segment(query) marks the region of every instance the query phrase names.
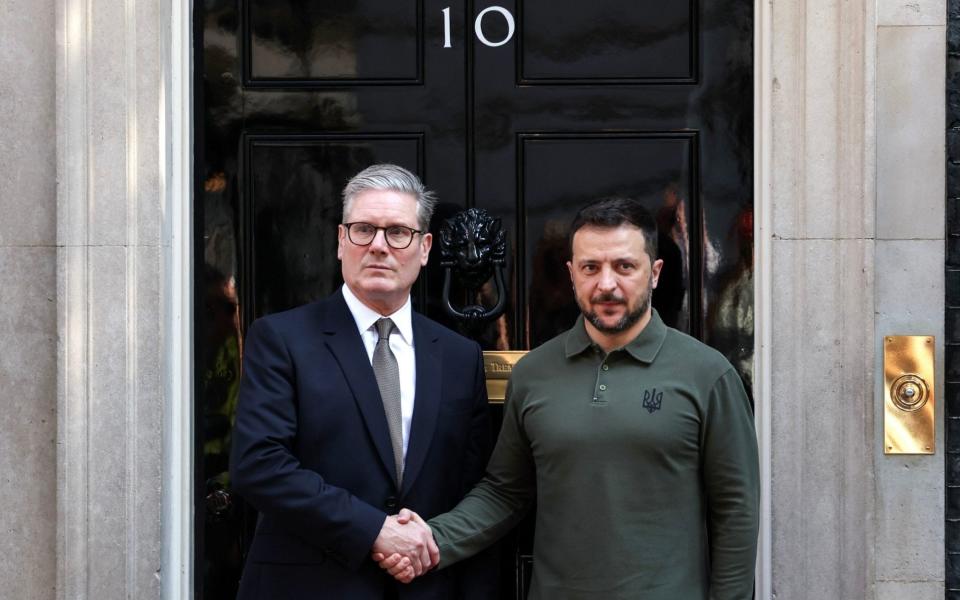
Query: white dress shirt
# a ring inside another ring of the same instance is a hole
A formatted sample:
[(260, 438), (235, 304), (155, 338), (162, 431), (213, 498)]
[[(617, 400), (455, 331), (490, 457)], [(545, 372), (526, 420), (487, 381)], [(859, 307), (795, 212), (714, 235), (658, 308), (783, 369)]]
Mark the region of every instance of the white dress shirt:
[(381, 315), (361, 302), (352, 292), (345, 283), (341, 288), (346, 303), (355, 321), (372, 366), (373, 355), (379, 336), (375, 324), (380, 318), (387, 317), (393, 321), (396, 330), (390, 335), (390, 347), (397, 361), (400, 381), (402, 426), (402, 442), (404, 461), (406, 456), (413, 412), (416, 381), (415, 351), (412, 326), (412, 312), (411, 301), (409, 297), (403, 306), (391, 315)]

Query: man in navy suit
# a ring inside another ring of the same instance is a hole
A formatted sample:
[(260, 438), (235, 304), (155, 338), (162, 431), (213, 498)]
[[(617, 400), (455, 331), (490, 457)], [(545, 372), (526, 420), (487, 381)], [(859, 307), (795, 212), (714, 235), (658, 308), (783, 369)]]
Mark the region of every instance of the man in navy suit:
[[(345, 283), (340, 290), (324, 300), (256, 320), (247, 333), (231, 463), (232, 486), (261, 513), (237, 598), (270, 600), (322, 598), (354, 600), (492, 598), (496, 581), (492, 554), (458, 570), (426, 573), (437, 561), (437, 551), (429, 531), (415, 523), (400, 525), (395, 516), (400, 507), (409, 507), (427, 518), (450, 510), (481, 477), (489, 454), (490, 436), (484, 369), (479, 345), (411, 311), (410, 290), (429, 255), (433, 237), (427, 231), (435, 200), (414, 174), (395, 165), (374, 165), (351, 178), (343, 192), (343, 224), (339, 225), (338, 253)], [(372, 552), (407, 555), (416, 572), (426, 574), (407, 586), (394, 582), (369, 558)]]

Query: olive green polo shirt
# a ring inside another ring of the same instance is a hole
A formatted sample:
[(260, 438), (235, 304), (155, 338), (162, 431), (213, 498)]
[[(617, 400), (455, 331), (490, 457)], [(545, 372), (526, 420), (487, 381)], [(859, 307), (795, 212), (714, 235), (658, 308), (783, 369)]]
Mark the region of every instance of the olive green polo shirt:
[(722, 355), (691, 337), (665, 326), (655, 311), (650, 322), (627, 347), (605, 354), (588, 338), (582, 316), (573, 328), (527, 354), (514, 368), (508, 389), (502, 430), (484, 478), (455, 509), (429, 521), (440, 548), (441, 568), (481, 551), (511, 529), (535, 500), (537, 504), (530, 599), (750, 600), (752, 593), (758, 532), (759, 496), (758, 454), (751, 408), (737, 373)]

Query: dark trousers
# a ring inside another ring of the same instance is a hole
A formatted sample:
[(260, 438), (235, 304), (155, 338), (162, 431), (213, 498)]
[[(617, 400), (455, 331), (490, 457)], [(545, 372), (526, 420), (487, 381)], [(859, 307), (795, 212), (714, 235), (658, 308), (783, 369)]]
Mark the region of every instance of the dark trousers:
[(384, 600), (398, 600), (398, 591), (395, 584), (391, 584), (393, 585), (388, 585), (385, 591), (384, 596)]

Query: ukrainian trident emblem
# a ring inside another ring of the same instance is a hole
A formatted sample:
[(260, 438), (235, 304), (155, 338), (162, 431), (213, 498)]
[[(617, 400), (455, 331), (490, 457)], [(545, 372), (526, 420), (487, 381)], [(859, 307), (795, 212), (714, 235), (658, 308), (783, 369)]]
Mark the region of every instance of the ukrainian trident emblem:
[(642, 405), (650, 414), (660, 409), (662, 405), (663, 392), (654, 388), (651, 390), (644, 390)]

